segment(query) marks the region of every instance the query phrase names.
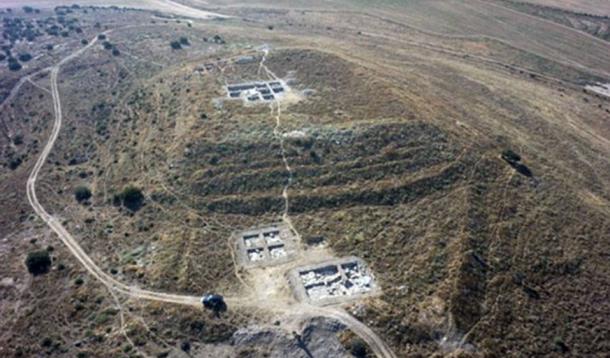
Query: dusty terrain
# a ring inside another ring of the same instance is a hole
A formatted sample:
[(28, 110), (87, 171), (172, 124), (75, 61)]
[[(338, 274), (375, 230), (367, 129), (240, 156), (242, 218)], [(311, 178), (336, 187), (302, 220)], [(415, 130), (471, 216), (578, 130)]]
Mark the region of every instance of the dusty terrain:
[(610, 5), (607, 1), (601, 0), (527, 0), (523, 2), (569, 10), (577, 12), (606, 16), (610, 16)]
[[(6, 57), (0, 64), (0, 316), (0, 356), (198, 356), (202, 357), (359, 356), (601, 356), (610, 349), (608, 240), (610, 219), (610, 99), (589, 89), (596, 83), (610, 83), (610, 44), (605, 19), (567, 2), (530, 5), (509, 1), (381, 1), (373, 10), (366, 1), (314, 2), (163, 1), (129, 1), (129, 9), (96, 7), (113, 3), (87, 0), (77, 7), (53, 7), (62, 2), (32, 1), (33, 10), (2, 10), (5, 50), (22, 68), (10, 70)], [(298, 300), (289, 283), (289, 271), (352, 255), (364, 261), (374, 276), (379, 289), (372, 295), (324, 305)], [(242, 264), (235, 233), (278, 221), (294, 232), (294, 255), (278, 264), (257, 266)], [(280, 80), (287, 84), (286, 92), (261, 105), (228, 98), (227, 84)], [(25, 264), (28, 253), (44, 249), (52, 259), (49, 272), (32, 276)], [(229, 310), (217, 316), (203, 309), (198, 300), (205, 291), (225, 295)]]

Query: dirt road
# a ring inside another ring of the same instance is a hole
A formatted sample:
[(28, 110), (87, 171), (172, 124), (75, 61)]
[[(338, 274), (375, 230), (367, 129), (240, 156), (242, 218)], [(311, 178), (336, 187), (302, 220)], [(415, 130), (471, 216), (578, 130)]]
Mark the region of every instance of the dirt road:
[[(186, 5), (170, 0), (82, 0), (76, 2), (82, 6), (112, 6), (164, 12), (170, 14), (198, 19), (228, 18), (229, 16), (190, 7)], [(27, 5), (39, 8), (53, 8), (58, 5), (62, 5), (69, 6), (75, 3), (75, 1), (67, 0), (28, 0)], [(2, 0), (0, 7), (9, 7), (18, 8), (24, 5), (24, 0)]]
[(80, 55), (97, 42), (97, 36), (86, 46), (66, 57), (50, 69), (51, 92), (54, 106), (55, 117), (51, 135), (27, 180), (27, 197), (30, 204), (39, 217), (54, 231), (71, 252), (92, 275), (110, 289), (133, 297), (166, 302), (193, 305), (199, 306), (199, 297), (176, 295), (144, 290), (121, 283), (100, 269), (84, 251), (74, 238), (56, 218), (49, 214), (39, 202), (35, 188), (36, 183), (39, 173), (54, 145), (60, 132), (63, 117), (57, 81), (58, 76), (61, 66)]
[[(38, 200), (36, 189), (36, 182), (42, 167), (45, 163), (58, 137), (62, 125), (63, 115), (58, 85), (58, 78), (61, 66), (79, 56), (98, 42), (96, 36), (89, 44), (61, 60), (58, 64), (50, 68), (51, 91), (55, 116), (52, 131), (48, 141), (37, 160), (28, 178), (26, 188), (28, 201), (38, 216), (55, 232), (71, 253), (85, 268), (92, 275), (103, 284), (112, 292), (117, 292), (133, 298), (201, 307), (199, 296), (180, 295), (151, 291), (128, 285), (118, 281), (101, 269), (87, 254), (57, 218), (48, 213)], [(291, 315), (294, 314), (310, 316), (323, 316), (333, 318), (342, 323), (365, 341), (378, 357), (395, 358), (394, 352), (368, 327), (340, 308), (324, 307), (318, 307), (306, 305), (291, 306), (287, 304), (269, 309)], [(257, 307), (257, 302), (249, 300), (245, 297), (226, 297), (227, 304), (234, 306), (248, 306)], [(287, 185), (283, 194), (288, 205)], [(280, 113), (278, 108), (277, 118), (278, 130)], [(287, 170), (291, 170), (286, 161)], [(288, 219), (284, 212), (284, 220)]]
[(321, 307), (309, 306), (305, 311), (309, 311), (312, 316), (321, 316), (334, 319), (342, 323), (363, 340), (364, 340), (372, 351), (377, 357), (392, 358), (396, 358), (396, 356), (389, 346), (373, 331), (367, 326), (342, 309), (334, 307)]

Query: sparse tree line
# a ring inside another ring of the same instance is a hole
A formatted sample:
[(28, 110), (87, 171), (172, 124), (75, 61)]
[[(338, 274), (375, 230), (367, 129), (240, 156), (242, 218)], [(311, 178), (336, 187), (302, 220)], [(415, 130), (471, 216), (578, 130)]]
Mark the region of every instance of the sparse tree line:
[(191, 44), (190, 43), (187, 37), (181, 36), (178, 40), (174, 40), (170, 42), (170, 45), (172, 49), (177, 50), (181, 49), (185, 46), (189, 46)]
[[(170, 41), (170, 45), (172, 49), (177, 50), (181, 49), (186, 46), (190, 46), (190, 42), (188, 38), (184, 36), (183, 36), (178, 39), (179, 40), (174, 40)], [(219, 35), (214, 35), (210, 40), (208, 37), (204, 37), (203, 40), (205, 42), (210, 42), (221, 45), (226, 43), (226, 41)]]
[[(5, 16), (2, 20), (2, 40), (5, 40), (0, 44), (2, 51), (0, 54), (0, 61), (7, 61), (7, 67), (12, 71), (20, 71), (23, 67), (23, 63), (30, 61), (33, 57), (30, 53), (13, 54), (11, 51), (17, 42), (22, 41), (33, 42), (45, 35), (57, 37), (69, 37), (72, 33), (79, 34), (84, 33), (77, 17), (67, 17), (79, 9), (84, 13), (88, 13), (88, 9), (94, 11), (101, 8), (93, 6), (85, 8), (75, 4), (70, 6), (59, 6), (54, 8), (55, 16), (50, 16), (43, 19), (36, 19), (28, 17)], [(105, 43), (103, 47), (110, 51), (115, 56), (120, 55), (120, 50), (114, 45), (110, 43)], [(41, 11), (30, 6), (23, 6), (23, 11), (26, 15), (35, 14), (39, 14)], [(50, 52), (54, 48), (53, 44), (47, 44), (42, 47)], [(89, 42), (86, 38), (81, 38), (81, 44), (86, 46)], [(10, 8), (0, 12), (3, 13), (13, 14), (13, 10)], [(102, 28), (99, 22), (92, 26), (97, 29)], [(116, 6), (114, 10), (119, 10)]]
[[(132, 212), (139, 210), (144, 204), (145, 197), (141, 189), (133, 185), (128, 185), (120, 192), (112, 196), (112, 204), (118, 207), (123, 207)], [(88, 200), (92, 197), (92, 193), (88, 186), (80, 185), (74, 189), (74, 197), (77, 202), (87, 205), (91, 202)]]
[[(37, 19), (14, 17), (4, 17), (2, 21), (2, 38), (4, 41), (1, 48), (3, 52), (0, 56), (0, 61), (6, 60), (9, 70), (14, 71), (18, 71), (22, 69), (22, 63), (28, 62), (33, 58), (32, 55), (26, 52), (15, 55), (11, 52), (16, 42), (22, 41), (33, 42), (44, 35), (68, 37), (72, 31), (77, 34), (82, 34), (84, 30), (78, 25), (79, 20), (76, 18), (67, 18), (64, 12), (56, 10), (57, 17), (50, 16), (45, 19)], [(29, 6), (24, 6), (23, 10), (25, 14), (39, 13), (40, 11)], [(44, 48), (50, 51), (54, 46), (48, 43)]]

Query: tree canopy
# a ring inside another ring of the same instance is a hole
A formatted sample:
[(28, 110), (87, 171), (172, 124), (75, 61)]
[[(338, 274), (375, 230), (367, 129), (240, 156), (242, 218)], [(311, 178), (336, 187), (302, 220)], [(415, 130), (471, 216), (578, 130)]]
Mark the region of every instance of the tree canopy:
[(33, 251), (28, 254), (25, 262), (29, 272), (33, 275), (40, 275), (48, 272), (52, 263), (48, 250), (40, 250), (38, 251)]

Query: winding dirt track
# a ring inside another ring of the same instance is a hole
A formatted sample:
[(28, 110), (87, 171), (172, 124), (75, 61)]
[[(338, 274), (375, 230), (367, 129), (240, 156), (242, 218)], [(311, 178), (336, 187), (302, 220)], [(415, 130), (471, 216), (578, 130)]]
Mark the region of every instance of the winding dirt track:
[(355, 318), (351, 315), (340, 308), (326, 307), (320, 307), (308, 306), (307, 311), (316, 316), (321, 316), (334, 319), (342, 323), (366, 342), (369, 347), (377, 357), (390, 358), (396, 358), (396, 356), (390, 347), (371, 329), (366, 325)]
[[(117, 292), (133, 298), (162, 302), (201, 307), (199, 296), (179, 295), (145, 290), (134, 286), (130, 286), (118, 281), (101, 269), (87, 254), (57, 218), (48, 213), (39, 201), (36, 192), (36, 182), (42, 167), (45, 163), (58, 137), (62, 124), (63, 117), (57, 79), (62, 66), (80, 55), (93, 46), (97, 41), (97, 36), (87, 45), (61, 60), (58, 64), (50, 68), (51, 91), (53, 102), (55, 117), (51, 134), (46, 144), (36, 162), (27, 180), (27, 197), (30, 204), (38, 216), (55, 232), (71, 253), (87, 270), (92, 275), (113, 292)], [(342, 323), (365, 341), (378, 357), (395, 358), (396, 356), (380, 337), (375, 334), (371, 329), (340, 308), (324, 307), (318, 307), (304, 304), (270, 308), (275, 311), (290, 314), (297, 314), (309, 316), (322, 316), (335, 319)], [(230, 306), (247, 306), (256, 307), (258, 302), (239, 297), (226, 297), (225, 299)], [(283, 194), (286, 195), (286, 187)]]
[(192, 305), (199, 305), (199, 297), (168, 294), (144, 290), (121, 283), (100, 269), (84, 251), (74, 238), (57, 219), (48, 213), (40, 203), (36, 193), (35, 186), (38, 175), (57, 139), (62, 125), (62, 111), (57, 82), (58, 76), (61, 66), (80, 55), (97, 42), (97, 36), (86, 46), (66, 57), (50, 69), (51, 92), (54, 106), (55, 118), (51, 135), (27, 180), (27, 196), (29, 203), (42, 220), (55, 232), (70, 251), (92, 275), (110, 289), (133, 297), (151, 300)]

